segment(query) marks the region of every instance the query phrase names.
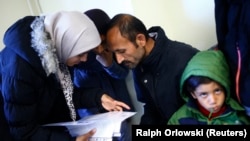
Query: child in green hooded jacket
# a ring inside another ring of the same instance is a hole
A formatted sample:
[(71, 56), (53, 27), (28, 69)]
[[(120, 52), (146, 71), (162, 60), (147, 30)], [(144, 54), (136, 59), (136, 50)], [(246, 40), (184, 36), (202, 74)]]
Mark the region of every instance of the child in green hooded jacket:
[(248, 118), (245, 114), (244, 108), (238, 103), (230, 97), (230, 82), (229, 69), (223, 54), (220, 50), (209, 50), (207, 51), (202, 51), (196, 54), (189, 62), (182, 75), (180, 85), (180, 91), (182, 98), (187, 102), (179, 110), (174, 113), (168, 122), (169, 125), (243, 125), (250, 124), (250, 122)]

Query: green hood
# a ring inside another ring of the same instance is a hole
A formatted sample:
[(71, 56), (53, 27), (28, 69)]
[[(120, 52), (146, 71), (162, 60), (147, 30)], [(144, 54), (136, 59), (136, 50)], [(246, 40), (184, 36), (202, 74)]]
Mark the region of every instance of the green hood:
[(225, 87), (226, 91), (226, 103), (229, 101), (230, 97), (230, 85), (229, 72), (229, 68), (227, 64), (224, 56), (222, 52), (218, 50), (209, 50), (207, 51), (202, 51), (197, 53), (189, 62), (182, 75), (180, 85), (181, 95), (183, 99), (187, 102), (188, 100), (188, 95), (182, 91), (185, 80), (192, 75), (206, 76), (218, 82), (223, 86)]

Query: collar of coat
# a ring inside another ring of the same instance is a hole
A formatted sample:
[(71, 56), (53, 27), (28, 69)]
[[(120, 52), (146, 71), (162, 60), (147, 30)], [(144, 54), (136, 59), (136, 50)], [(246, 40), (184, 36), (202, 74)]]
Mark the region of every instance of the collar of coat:
[(65, 98), (70, 111), (70, 115), (73, 121), (77, 120), (76, 119), (76, 113), (74, 105), (72, 101), (73, 101), (73, 86), (69, 71), (68, 70), (67, 66), (63, 63), (59, 64), (58, 58), (56, 54), (56, 49), (54, 44), (49, 35), (45, 30), (44, 20), (45, 16), (40, 16), (35, 19), (31, 25), (31, 27), (33, 30), (31, 33), (31, 44), (32, 48), (34, 48), (40, 58), (43, 68), (46, 72), (47, 76), (53, 73), (55, 74), (62, 87)]
[(31, 43), (32, 48), (34, 48), (40, 58), (42, 65), (47, 75), (47, 76), (52, 73), (56, 73), (56, 72), (59, 68), (59, 63), (58, 58), (56, 54), (56, 49), (48, 33), (46, 32), (45, 31), (44, 18), (45, 18), (44, 16), (40, 16), (35, 19), (31, 25), (31, 27), (33, 30), (31, 33), (31, 38), (32, 36)]

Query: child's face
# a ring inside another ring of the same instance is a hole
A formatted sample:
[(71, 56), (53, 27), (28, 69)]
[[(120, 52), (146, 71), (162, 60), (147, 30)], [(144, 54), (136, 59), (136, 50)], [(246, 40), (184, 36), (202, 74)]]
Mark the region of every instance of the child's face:
[(225, 100), (225, 93), (222, 87), (215, 82), (213, 82), (206, 84), (202, 84), (198, 86), (192, 94), (193, 98), (197, 99), (201, 106), (202, 105), (206, 110), (210, 111), (214, 111), (212, 112), (215, 113), (219, 111), (223, 105)]

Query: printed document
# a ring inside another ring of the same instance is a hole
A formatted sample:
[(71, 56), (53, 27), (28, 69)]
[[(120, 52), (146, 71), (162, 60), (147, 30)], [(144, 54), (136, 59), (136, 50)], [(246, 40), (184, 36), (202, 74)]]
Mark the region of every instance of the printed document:
[[(120, 130), (122, 121), (136, 114), (136, 112), (119, 111), (115, 111), (113, 112), (109, 112), (92, 115), (84, 117), (81, 119), (77, 121), (73, 122), (64, 122), (48, 124), (44, 125), (45, 126), (66, 126), (69, 132), (73, 137), (85, 134), (86, 133), (92, 129), (96, 128), (97, 129), (96, 133), (91, 137), (96, 138), (102, 138), (102, 141), (103, 141), (104, 137), (106, 140), (104, 141), (112, 140), (112, 137), (119, 137), (120, 135)], [(99, 140), (97, 139), (96, 139), (94, 140)]]

